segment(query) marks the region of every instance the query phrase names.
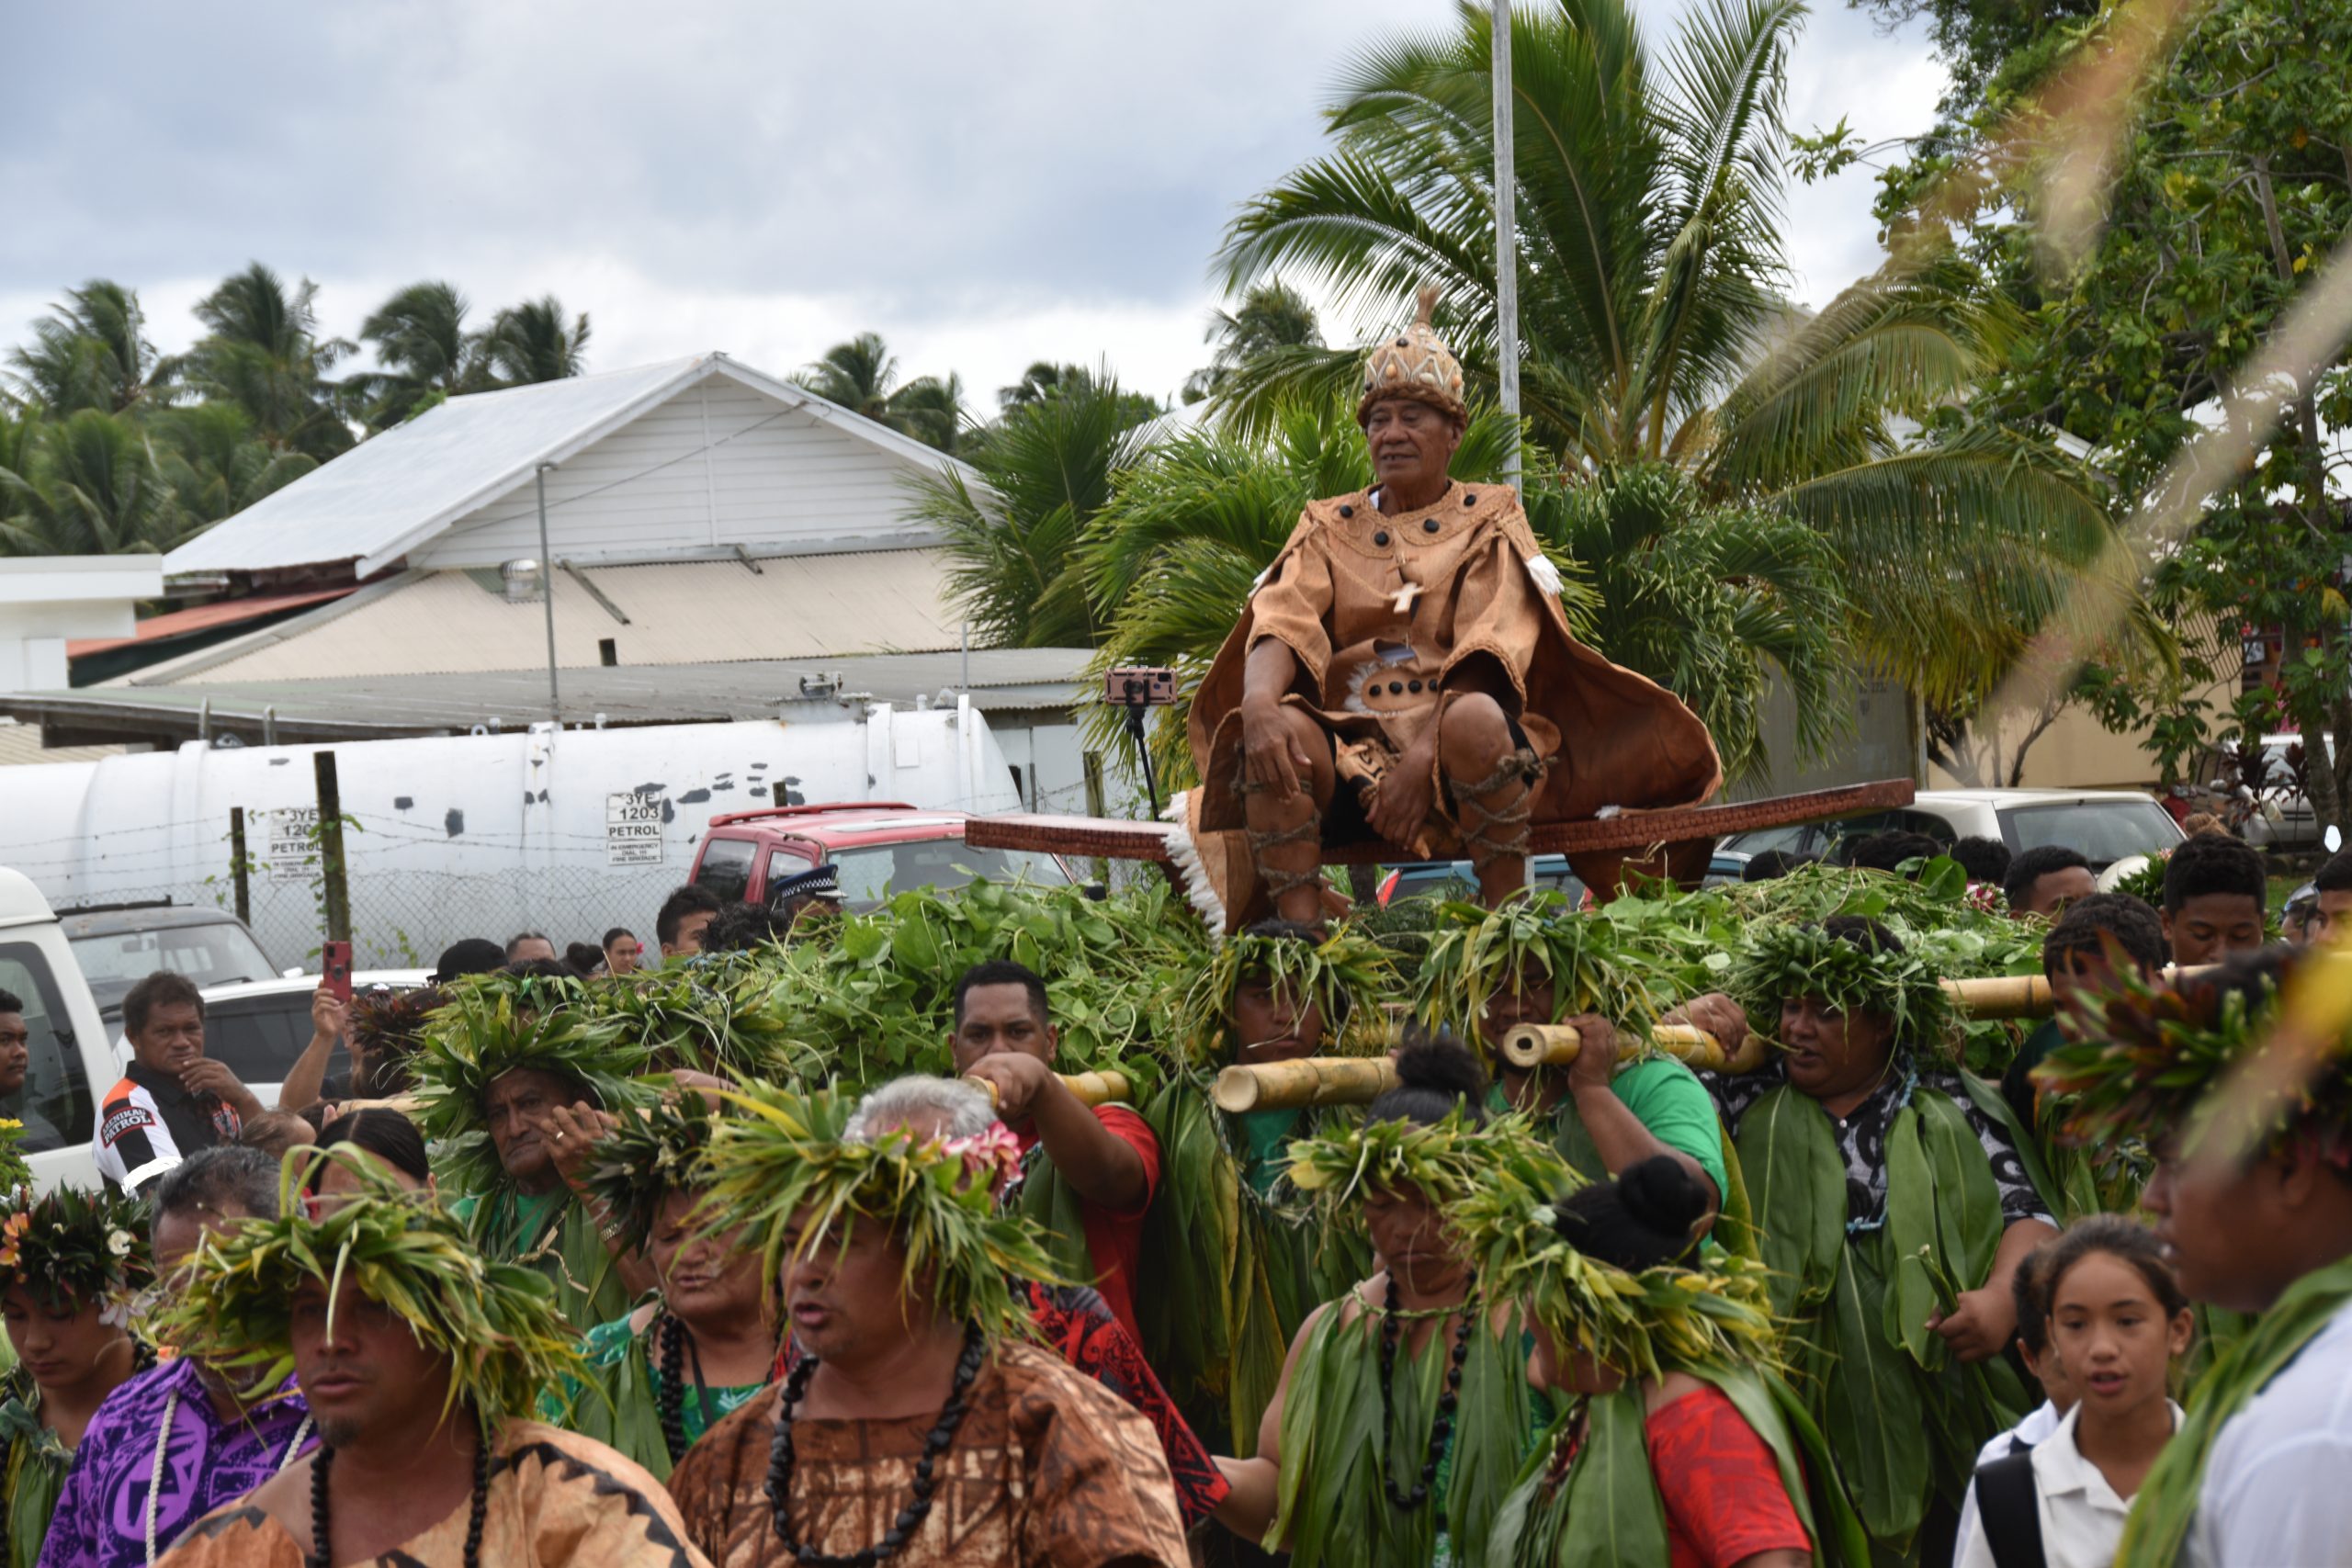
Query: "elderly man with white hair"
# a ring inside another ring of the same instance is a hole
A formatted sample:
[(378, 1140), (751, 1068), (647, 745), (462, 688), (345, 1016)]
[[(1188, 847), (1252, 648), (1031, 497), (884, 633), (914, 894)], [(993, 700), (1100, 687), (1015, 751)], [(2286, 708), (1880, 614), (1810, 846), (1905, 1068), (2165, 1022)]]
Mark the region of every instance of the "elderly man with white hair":
[[(1137, 1342), (1091, 1287), (1016, 1281), (1016, 1294), (1023, 1293), (1040, 1340), (1058, 1352), (1071, 1366), (1115, 1393), (1150, 1420), (1165, 1452), (1187, 1529), (1211, 1515), (1227, 1489), (1227, 1483), (1145, 1360)], [(900, 1077), (875, 1088), (861, 1100), (845, 1131), (850, 1139), (865, 1142), (899, 1129), (964, 1149), (975, 1164), (993, 1164), (1002, 1179), (1013, 1170), (1018, 1148), (997, 1117), (985, 1092), (965, 1080), (919, 1076)]]

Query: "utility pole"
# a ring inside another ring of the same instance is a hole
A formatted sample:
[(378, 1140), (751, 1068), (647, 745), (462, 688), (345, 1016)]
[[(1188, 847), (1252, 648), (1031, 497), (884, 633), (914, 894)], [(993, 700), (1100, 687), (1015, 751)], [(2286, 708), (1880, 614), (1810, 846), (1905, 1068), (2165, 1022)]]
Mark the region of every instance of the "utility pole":
[(551, 721), (560, 725), (560, 696), (558, 685), (557, 651), (552, 604), (555, 564), (549, 553), (548, 515), (545, 491), (545, 475), (555, 465), (540, 464), (535, 472), (540, 550), (540, 579), (545, 610)]
[(1519, 435), (1521, 405), (1515, 223), (1515, 179), (1510, 0), (1493, 0), (1492, 59), (1495, 152), (1494, 182), (1497, 239), (1497, 283), (1498, 378), (1501, 404), (1512, 428), (1506, 460), (1506, 476), (1515, 491), (1522, 489)]
[(334, 751), (323, 749), (314, 753), (314, 773), (326, 940), (347, 942), (352, 939), (347, 871), (336, 759)]

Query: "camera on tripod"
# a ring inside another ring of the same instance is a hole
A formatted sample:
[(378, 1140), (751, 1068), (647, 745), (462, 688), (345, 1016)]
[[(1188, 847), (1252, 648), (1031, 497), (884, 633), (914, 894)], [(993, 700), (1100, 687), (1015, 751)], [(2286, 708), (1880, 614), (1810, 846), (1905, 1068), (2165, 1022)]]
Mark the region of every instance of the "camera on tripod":
[(1155, 818), (1160, 812), (1157, 778), (1142, 715), (1148, 707), (1175, 705), (1178, 701), (1176, 671), (1163, 667), (1120, 667), (1105, 672), (1102, 703), (1125, 710), (1125, 728), (1133, 745), (1146, 783), (1147, 795)]
[(1178, 702), (1176, 671), (1171, 668), (1150, 667), (1122, 667), (1106, 671), (1102, 702), (1113, 706), (1146, 706), (1170, 705)]

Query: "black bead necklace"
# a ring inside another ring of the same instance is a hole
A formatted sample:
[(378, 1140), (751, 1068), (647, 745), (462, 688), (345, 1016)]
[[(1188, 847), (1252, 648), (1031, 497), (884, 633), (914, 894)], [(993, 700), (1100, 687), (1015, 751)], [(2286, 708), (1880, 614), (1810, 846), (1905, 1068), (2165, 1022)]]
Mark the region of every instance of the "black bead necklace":
[(920, 1529), (932, 1506), (936, 1461), (947, 1451), (967, 1410), (967, 1396), (979, 1371), (986, 1345), (977, 1323), (967, 1326), (946, 1403), (928, 1436), (912, 1481), (913, 1500), (901, 1509), (878, 1543), (850, 1553), (833, 1555), (800, 1540), (789, 1522), (789, 1499), (796, 1456), (792, 1436), (796, 1410), (818, 1365), (818, 1358), (804, 1354), (788, 1377), (780, 1394), (766, 1489), (775, 1526), (786, 1557), (802, 1568), (871, 1568), (895, 1555)]
[[(312, 1551), (306, 1562), (306, 1568), (332, 1568), (330, 1484), (329, 1478), (334, 1450), (322, 1442), (312, 1455), (311, 1506)], [(491, 1442), (487, 1431), (479, 1435), (473, 1467), (469, 1528), (463, 1552), (464, 1568), (480, 1568), (481, 1551), (486, 1523)]]
[(657, 1403), (665, 1445), (673, 1465), (682, 1460), (687, 1450), (683, 1423), (684, 1397), (682, 1355), (684, 1329), (674, 1314), (663, 1314), (661, 1342), (662, 1382)]
[[(1426, 1504), (1452, 1433), (1474, 1317), (1471, 1303), (1464, 1302), (1450, 1349), (1449, 1363), (1419, 1476), (1408, 1492), (1400, 1488), (1394, 1479), (1393, 1464), (1383, 1464), (1381, 1477), (1390, 1503), (1399, 1510), (1412, 1512)], [(1393, 1277), (1388, 1283), (1386, 1303), (1380, 1332), (1380, 1380), (1384, 1431), (1393, 1438), (1395, 1426), (1394, 1380), (1401, 1322), (1396, 1299), (1396, 1286)]]

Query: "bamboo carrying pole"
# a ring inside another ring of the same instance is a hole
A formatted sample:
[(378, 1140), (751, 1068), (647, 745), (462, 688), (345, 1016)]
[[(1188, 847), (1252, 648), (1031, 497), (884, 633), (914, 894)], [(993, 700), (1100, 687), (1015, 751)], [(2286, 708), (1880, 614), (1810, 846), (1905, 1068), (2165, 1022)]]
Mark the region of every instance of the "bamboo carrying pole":
[[(1769, 1054), (1762, 1037), (1751, 1032), (1736, 1054), (1726, 1054), (1714, 1035), (1687, 1025), (1659, 1025), (1645, 1038), (1633, 1032), (1618, 1030), (1613, 1045), (1621, 1062), (1651, 1048), (1679, 1059), (1693, 1068), (1742, 1074), (1760, 1066)], [(1572, 1064), (1580, 1053), (1582, 1040), (1578, 1031), (1567, 1024), (1524, 1024), (1512, 1028), (1504, 1038), (1500, 1053), (1512, 1066), (1523, 1069)]]
[(1941, 981), (1942, 987), (1963, 1014), (1973, 1020), (2041, 1019), (2052, 1016), (2055, 1001), (2047, 978), (2036, 975)]
[(1365, 1057), (1310, 1057), (1255, 1065), (1228, 1066), (1219, 1073), (1211, 1093), (1218, 1109), (1230, 1112), (1340, 1104), (1365, 1104), (1398, 1083), (1393, 1064), (1386, 1055)]
[[(1103, 1069), (1056, 1075), (1076, 1098), (1090, 1107), (1109, 1103), (1132, 1103), (1132, 1086), (1125, 1074), (1116, 1070)], [(974, 1075), (966, 1075), (963, 1080), (982, 1089), (989, 1096), (992, 1109), (1001, 1104), (1001, 1092), (994, 1081)]]

